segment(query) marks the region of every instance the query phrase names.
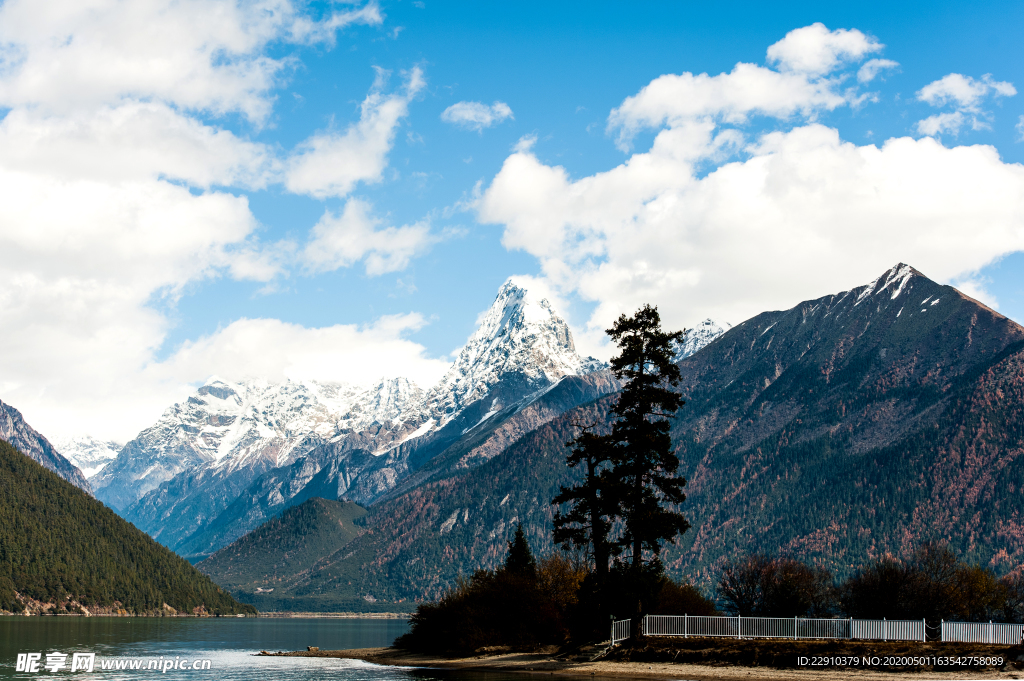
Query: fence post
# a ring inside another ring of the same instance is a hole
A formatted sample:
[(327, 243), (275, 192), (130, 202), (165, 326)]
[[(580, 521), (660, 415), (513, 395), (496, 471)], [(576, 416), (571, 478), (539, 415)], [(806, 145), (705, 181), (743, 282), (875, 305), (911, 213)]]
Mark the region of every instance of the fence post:
[(738, 619), (737, 634), (737, 638), (740, 639), (742, 638), (741, 627), (742, 620), (742, 616), (738, 614), (737, 619)]
[(849, 619), (850, 625), (849, 623), (848, 636), (848, 640), (852, 640), (853, 624), (853, 619), (851, 616)]
[(688, 618), (687, 614), (684, 614), (684, 638), (688, 637)]
[(794, 640), (798, 638), (798, 631), (797, 618), (795, 615), (793, 619), (794, 621), (794, 637), (793, 635)]
[(926, 619), (922, 617), (922, 642), (926, 642), (927, 638), (926, 626)]
[(991, 646), (992, 643), (993, 635), (993, 625), (991, 619), (989, 623), (988, 634), (988, 642)]
[(886, 620), (887, 619), (883, 617), (883, 641), (887, 641), (888, 627)]

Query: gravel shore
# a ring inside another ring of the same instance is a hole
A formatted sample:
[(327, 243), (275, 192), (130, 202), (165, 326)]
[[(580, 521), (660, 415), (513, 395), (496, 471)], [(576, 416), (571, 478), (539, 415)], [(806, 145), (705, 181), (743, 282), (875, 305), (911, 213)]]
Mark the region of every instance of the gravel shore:
[[(723, 663), (657, 662), (600, 660), (592, 662), (560, 659), (549, 653), (504, 653), (455, 658), (422, 655), (392, 648), (366, 648), (360, 649), (328, 651), (324, 650), (269, 653), (264, 650), (263, 655), (357, 659), (383, 665), (486, 671), (518, 672), (534, 675), (625, 679), (686, 679), (716, 681), (895, 681), (899, 679), (949, 679), (1024, 679), (1024, 670), (1014, 669), (1013, 662), (1002, 669), (939, 671), (920, 670), (904, 671), (873, 668), (781, 668), (769, 666), (751, 666)], [(1018, 651), (1014, 648), (1001, 648), (1004, 654)]]

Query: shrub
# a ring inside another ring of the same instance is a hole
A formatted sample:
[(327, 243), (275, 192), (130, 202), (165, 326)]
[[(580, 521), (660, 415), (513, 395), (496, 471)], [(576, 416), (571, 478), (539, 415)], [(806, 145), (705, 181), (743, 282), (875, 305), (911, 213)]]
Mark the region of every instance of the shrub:
[(999, 581), (990, 570), (962, 562), (946, 544), (928, 542), (918, 548), (910, 559), (903, 561), (887, 555), (867, 565), (845, 582), (842, 588), (842, 601), (846, 613), (853, 617), (875, 619), (926, 619), (934, 626), (941, 620), (986, 621), (1004, 617), (1008, 614), (1015, 618), (1020, 615), (1020, 593), (1013, 580)]
[(468, 654), (485, 647), (502, 646), (527, 651), (546, 645), (563, 645), (569, 638), (569, 619), (577, 606), (578, 594), (587, 570), (566, 556), (552, 555), (537, 564), (519, 527), (513, 542), (509, 542), (509, 555), (504, 566), (496, 571), (479, 570), (468, 580), (462, 579), (437, 602), (420, 604), (410, 619), (411, 631), (394, 642), (396, 646), (414, 651), (447, 654)]
[(720, 614), (715, 605), (714, 601), (704, 596), (698, 589), (688, 582), (676, 582), (667, 578), (663, 582), (653, 605), (646, 614), (657, 615), (688, 615), (707, 616)]
[(735, 561), (726, 561), (718, 586), (718, 595), (728, 612), (743, 616), (780, 617), (806, 616), (829, 617), (835, 613), (837, 606), (837, 592), (830, 572), (821, 568), (809, 566), (790, 558), (775, 558), (762, 554), (753, 554)]

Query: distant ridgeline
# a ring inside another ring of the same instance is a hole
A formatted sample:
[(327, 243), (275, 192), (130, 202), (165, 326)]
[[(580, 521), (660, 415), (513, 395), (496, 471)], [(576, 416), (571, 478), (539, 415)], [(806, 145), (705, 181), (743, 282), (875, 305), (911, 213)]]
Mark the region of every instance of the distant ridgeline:
[(0, 439), (0, 610), (17, 613), (26, 611), (81, 612), (81, 607), (141, 614), (169, 614), (173, 612), (224, 615), (256, 612), (253, 607), (241, 604), (182, 559), (121, 518), (98, 501)]
[[(710, 587), (723, 558), (754, 550), (822, 564), (843, 579), (871, 558), (888, 552), (905, 557), (925, 540), (944, 540), (963, 558), (1003, 574), (1022, 570), (1024, 555), (1024, 328), (954, 289), (933, 282), (909, 266), (899, 265), (864, 287), (802, 303), (787, 311), (766, 312), (734, 327), (679, 364), (686, 403), (673, 420), (672, 437), (688, 482), (683, 510), (692, 525), (679, 544), (661, 553), (670, 574)], [(550, 499), (579, 473), (565, 468), (565, 443), (577, 434), (576, 424), (605, 420), (614, 394), (566, 404), (561, 413), (517, 430), (479, 466), (454, 465), (445, 455), (426, 462), (389, 493), (373, 501), (353, 540), (345, 532), (330, 540), (313, 528), (322, 555), (303, 554), (300, 571), (288, 551), (267, 540), (259, 551), (244, 548), (245, 538), (202, 567), (222, 583), (249, 593), (268, 588), (278, 604), (292, 598), (308, 607), (373, 596), (377, 608), (396, 609), (399, 600), (437, 598), (462, 575), (502, 565), (515, 524), (522, 521), (529, 542), (540, 555), (552, 550)], [(299, 513), (249, 536), (269, 537), (299, 519)], [(270, 581), (271, 565), (285, 566)], [(558, 384), (568, 390), (576, 376)], [(229, 570), (223, 556), (235, 556)]]

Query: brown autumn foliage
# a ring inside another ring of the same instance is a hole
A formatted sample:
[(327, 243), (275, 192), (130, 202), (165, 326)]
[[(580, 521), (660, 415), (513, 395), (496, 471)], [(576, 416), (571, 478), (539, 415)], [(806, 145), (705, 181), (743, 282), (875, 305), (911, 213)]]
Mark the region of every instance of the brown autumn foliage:
[(743, 616), (778, 617), (810, 616), (815, 617), (830, 617), (835, 613), (837, 604), (837, 593), (832, 576), (827, 570), (813, 566), (808, 566), (792, 558), (770, 556), (763, 554), (752, 554), (740, 559), (727, 561), (724, 566), (718, 584), (719, 596), (728, 612)]
[(1021, 596), (1019, 580), (999, 580), (991, 570), (962, 562), (946, 544), (927, 542), (919, 547), (909, 559), (901, 560), (892, 556), (885, 556), (867, 565), (842, 585), (842, 600), (845, 612), (854, 618), (925, 619), (934, 626), (941, 620), (980, 621), (998, 620), (1017, 621), (1024, 615), (1020, 608)]

